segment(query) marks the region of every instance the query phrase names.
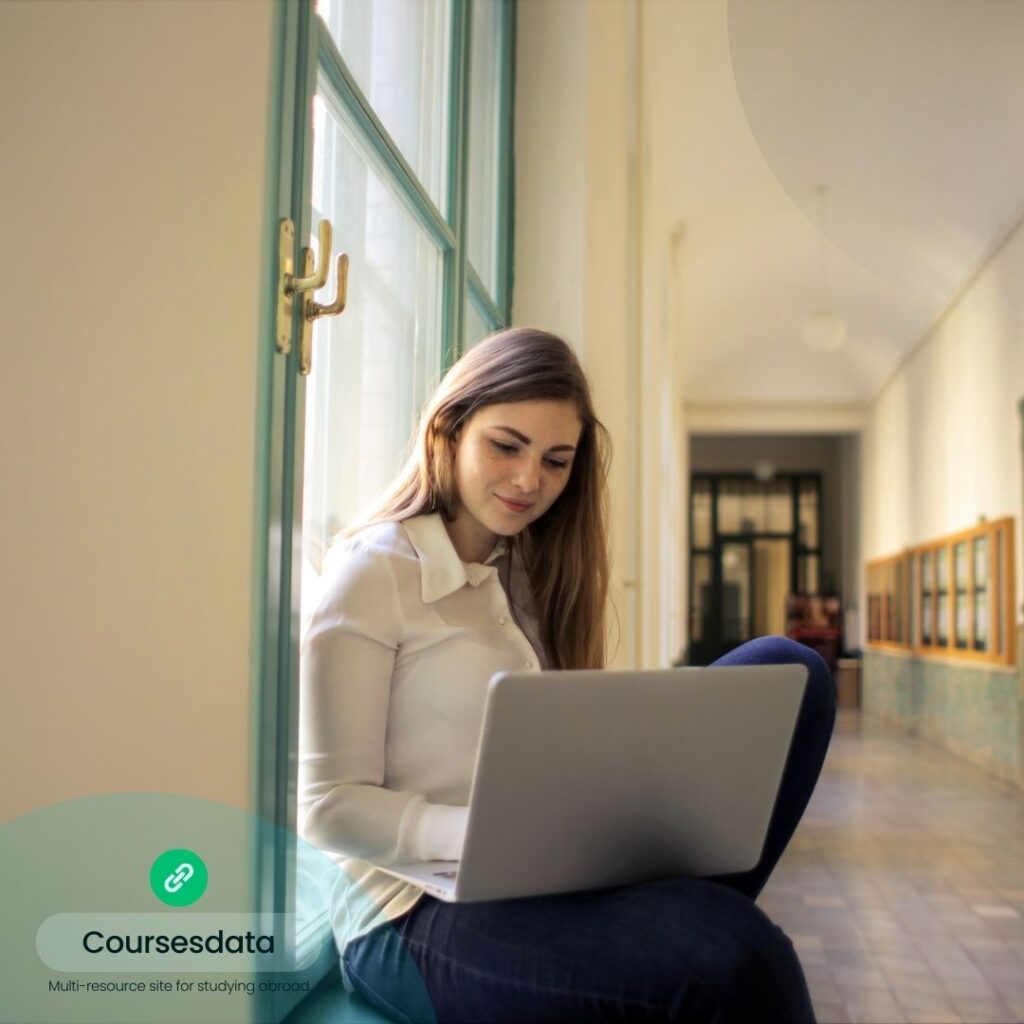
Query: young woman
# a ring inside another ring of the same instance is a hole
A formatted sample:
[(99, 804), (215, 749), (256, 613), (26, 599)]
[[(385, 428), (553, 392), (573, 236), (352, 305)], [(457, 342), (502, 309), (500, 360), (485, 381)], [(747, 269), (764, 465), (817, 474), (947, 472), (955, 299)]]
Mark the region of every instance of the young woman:
[(825, 663), (812, 651), (781, 638), (762, 638), (733, 651), (722, 663), (804, 662), (810, 677), (762, 861), (751, 873), (713, 880), (674, 878), (599, 891), (461, 905), (444, 903), (370, 865), (459, 857), (487, 682), (496, 671), (604, 667), (608, 574), (606, 480), (610, 449), (580, 365), (565, 341), (536, 329), (510, 329), (483, 340), (451, 368), (423, 413), (409, 461), (372, 515), (345, 533), (328, 560), (324, 596), (308, 627), (302, 653), (300, 831), (340, 863), (329, 899), (345, 982), (388, 1017), (400, 1021), (624, 1021), (813, 1022), (805, 980), (791, 943), (753, 903), (797, 825), (820, 771), (835, 714), (832, 682)]

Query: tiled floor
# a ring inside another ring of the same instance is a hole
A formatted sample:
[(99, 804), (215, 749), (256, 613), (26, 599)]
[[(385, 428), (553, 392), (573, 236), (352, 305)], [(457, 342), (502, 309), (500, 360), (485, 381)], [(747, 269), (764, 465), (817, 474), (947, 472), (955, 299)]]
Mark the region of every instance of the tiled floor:
[(840, 715), (823, 775), (799, 829), (758, 903), (791, 937), (803, 963), (820, 1024), (848, 1022), (985, 1022), (1024, 1021), (1024, 794), (925, 741), (906, 736), (887, 723), (852, 711)]

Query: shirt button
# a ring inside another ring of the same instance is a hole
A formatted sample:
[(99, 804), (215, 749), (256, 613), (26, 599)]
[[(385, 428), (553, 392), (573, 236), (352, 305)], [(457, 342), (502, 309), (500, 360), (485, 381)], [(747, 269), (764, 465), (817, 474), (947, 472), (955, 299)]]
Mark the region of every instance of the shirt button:
[(530, 660), (523, 660), (523, 667), (528, 669), (533, 667), (533, 662)]
[(502, 616), (497, 617), (497, 622), (502, 625), (506, 625), (507, 621), (506, 617)]

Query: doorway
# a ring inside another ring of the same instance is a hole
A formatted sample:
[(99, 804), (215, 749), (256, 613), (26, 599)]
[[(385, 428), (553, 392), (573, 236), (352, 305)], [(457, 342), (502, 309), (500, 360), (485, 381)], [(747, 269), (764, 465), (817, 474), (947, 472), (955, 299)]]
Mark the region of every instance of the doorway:
[(791, 594), (819, 594), (821, 590), (821, 477), (815, 473), (774, 475), (770, 480), (759, 480), (752, 474), (728, 473), (696, 473), (691, 477), (690, 527), (690, 607), (688, 665), (705, 665), (753, 637), (785, 632), (786, 598)]

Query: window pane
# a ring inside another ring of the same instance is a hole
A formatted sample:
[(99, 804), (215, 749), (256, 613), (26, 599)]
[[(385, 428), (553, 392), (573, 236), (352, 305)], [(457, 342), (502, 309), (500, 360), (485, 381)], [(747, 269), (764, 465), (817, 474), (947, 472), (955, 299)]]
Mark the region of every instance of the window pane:
[(710, 480), (695, 480), (691, 497), (692, 507), (692, 523), (693, 535), (691, 539), (691, 547), (698, 548), (710, 548), (712, 543), (712, 526), (711, 522), (712, 502)]
[(723, 545), (721, 565), (722, 571), (722, 639), (727, 642), (743, 642), (750, 639), (750, 548), (746, 543)]
[(947, 592), (939, 591), (937, 598), (937, 619), (936, 632), (937, 636), (936, 643), (940, 646), (947, 646), (949, 637), (949, 604)]
[(1003, 530), (997, 530), (994, 534), (995, 548), (989, 606), (994, 629), (994, 638), (993, 651), (1002, 654), (1006, 652), (1006, 640), (1004, 636), (1004, 623), (1008, 617), (1006, 611), (1003, 607), (1004, 601), (1001, 593), (1003, 562)]
[(786, 598), (790, 588), (790, 541), (785, 539), (760, 539), (753, 542), (754, 572), (754, 609), (753, 636), (783, 634), (786, 627)]
[(712, 577), (712, 564), (710, 555), (698, 555), (693, 557), (692, 568), (693, 573), (689, 612), (690, 618), (690, 638), (697, 642), (710, 636), (709, 619), (712, 614), (712, 599), (711, 595)]
[(956, 612), (956, 619), (954, 641), (957, 648), (966, 649), (968, 645), (968, 632), (969, 610), (967, 592), (957, 591), (956, 596), (955, 608)]
[(967, 589), (968, 583), (968, 577), (967, 568), (968, 564), (967, 545), (965, 540), (954, 545), (953, 556), (954, 588), (955, 592), (954, 603), (955, 620), (954, 625), (954, 646), (961, 649), (966, 649), (968, 645), (969, 617), (969, 605)]
[(905, 634), (904, 611), (905, 603), (904, 564), (902, 560), (897, 560), (893, 566), (894, 582), (894, 588), (892, 612), (893, 621), (892, 640), (901, 643), (905, 642)]
[(738, 483), (733, 480), (720, 480), (718, 488), (717, 514), (718, 520), (717, 528), (719, 533), (739, 533), (742, 515), (742, 499)]
[(815, 548), (819, 545), (818, 532), (818, 490), (815, 482), (806, 480), (800, 482), (799, 493), (799, 524), (800, 542), (806, 547)]
[(916, 638), (919, 632), (918, 611), (916, 597), (917, 592), (915, 584), (916, 557), (911, 555), (908, 560), (908, 567), (907, 578), (909, 611), (908, 634), (905, 639), (908, 644), (913, 645), (917, 642)]
[(988, 617), (988, 592), (976, 592), (974, 604), (974, 649), (981, 651), (988, 651), (988, 634), (989, 630)]
[(791, 533), (793, 528), (792, 497), (790, 485), (787, 481), (767, 483), (765, 502), (766, 507), (765, 518), (767, 532)]
[(449, 216), (447, 208), (451, 24), (452, 10), (451, 0), (317, 0), (317, 13), (323, 18), (348, 68), (384, 126), (443, 215)]
[[(314, 225), (324, 216), (333, 222), (337, 246), (350, 254), (347, 308), (341, 316), (318, 321), (314, 333), (313, 371), (307, 382), (304, 547), (308, 565), (319, 573), (324, 552), (336, 532), (354, 519), (395, 475), (417, 412), (438, 376), (441, 364), (442, 254), (368, 162), (344, 116), (320, 94), (315, 103)], [(333, 296), (333, 273), (323, 294)]]
[(941, 646), (947, 646), (949, 637), (949, 613), (950, 605), (948, 597), (948, 548), (940, 547), (935, 552), (936, 592), (936, 645)]
[(752, 482), (747, 485), (747, 498), (744, 505), (744, 530), (748, 532), (765, 532), (767, 528), (768, 506), (767, 501), (769, 490), (765, 484), (758, 482)]
[(467, 295), (465, 307), (463, 330), (464, 349), (468, 349), (492, 332), (495, 328), (479, 311), (474, 302)]
[(988, 578), (988, 538), (983, 536), (973, 540), (974, 558), (974, 585), (976, 589), (986, 587)]
[(720, 533), (749, 533), (759, 530), (765, 511), (764, 498), (760, 486), (749, 480), (724, 478), (719, 481), (718, 490), (718, 529)]
[(954, 546), (954, 572), (955, 588), (958, 590), (966, 590), (968, 582), (967, 565), (967, 546), (966, 542), (960, 542)]
[(819, 593), (819, 560), (817, 555), (808, 555), (799, 557), (798, 564), (798, 593), (812, 595)]
[(501, 67), (501, 26), (502, 6), (494, 0), (473, 0), (472, 13), (468, 147), (467, 257), (492, 297), (497, 300), (498, 285), (497, 275), (499, 151), (500, 76), (495, 71)]
[(920, 581), (921, 603), (921, 644), (931, 645), (933, 641), (933, 603), (932, 599), (933, 585), (933, 567), (931, 553), (925, 552), (920, 555)]

